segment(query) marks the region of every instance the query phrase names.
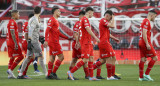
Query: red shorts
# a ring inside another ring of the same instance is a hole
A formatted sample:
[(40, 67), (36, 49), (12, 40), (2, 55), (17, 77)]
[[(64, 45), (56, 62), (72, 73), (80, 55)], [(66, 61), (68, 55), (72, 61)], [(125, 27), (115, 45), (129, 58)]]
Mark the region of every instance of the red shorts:
[(8, 49), (8, 56), (11, 57), (23, 57), (22, 51), (19, 45), (18, 44), (18, 49), (16, 50), (14, 49), (14, 45), (10, 46), (12, 45), (7, 45)]
[(50, 55), (54, 55), (55, 56), (63, 53), (62, 50), (61, 46), (59, 45), (61, 44), (56, 44), (52, 43), (54, 44), (49, 44), (49, 53)]
[(141, 58), (144, 57), (148, 58), (149, 57), (153, 57), (157, 56), (156, 52), (152, 45), (153, 44), (150, 44), (151, 48), (151, 50), (147, 50), (146, 44), (144, 43), (139, 42), (139, 45)]
[(100, 56), (100, 58), (104, 58), (111, 57), (115, 56), (115, 53), (110, 43), (102, 43), (104, 44), (99, 44)]
[(73, 48), (72, 54), (72, 58), (79, 58), (77, 59), (81, 58), (81, 48), (77, 49), (79, 50), (75, 49), (75, 42), (73, 42), (72, 45), (72, 50)]
[(26, 56), (27, 53), (27, 41), (26, 40), (22, 40), (22, 49), (24, 52)]
[(81, 45), (81, 54), (82, 52), (81, 57), (83, 58), (87, 58), (87, 59), (91, 56), (93, 56), (93, 45), (91, 44), (83, 44), (85, 45)]

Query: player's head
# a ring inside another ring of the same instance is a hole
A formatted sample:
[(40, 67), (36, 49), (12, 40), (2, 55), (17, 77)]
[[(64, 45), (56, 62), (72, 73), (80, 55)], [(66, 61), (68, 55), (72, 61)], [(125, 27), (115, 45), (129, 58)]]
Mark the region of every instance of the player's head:
[(19, 16), (19, 11), (17, 10), (12, 10), (11, 13), (12, 18), (16, 19), (15, 20), (19, 19), (20, 15)]
[(34, 8), (34, 14), (40, 14), (41, 12), (41, 7), (37, 6)]
[(150, 10), (148, 13), (149, 18), (150, 16), (151, 21), (154, 21), (157, 15), (157, 12), (154, 10)]
[(85, 14), (89, 16), (90, 19), (93, 15), (94, 11), (92, 7), (87, 7), (85, 11), (87, 13)]
[(28, 15), (28, 19), (29, 19), (35, 15), (32, 13)]
[(113, 16), (114, 14), (111, 10), (107, 10), (104, 14), (104, 16), (109, 22), (112, 18), (112, 14)]
[(84, 12), (83, 10), (79, 12), (79, 19), (81, 19), (85, 14), (85, 10)]
[(59, 7), (55, 6), (52, 8), (52, 14), (58, 16), (56, 17), (60, 17), (61, 12), (60, 11)]

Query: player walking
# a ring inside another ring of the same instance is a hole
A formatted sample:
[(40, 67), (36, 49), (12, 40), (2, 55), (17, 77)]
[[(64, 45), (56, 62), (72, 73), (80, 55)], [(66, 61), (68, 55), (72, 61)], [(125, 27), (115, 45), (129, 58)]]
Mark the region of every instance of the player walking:
[[(140, 29), (140, 35), (139, 44), (141, 59), (139, 65), (139, 81), (153, 81), (153, 80), (150, 76), (149, 74), (151, 70), (154, 65), (154, 64), (157, 60), (158, 59), (157, 56), (156, 52), (153, 47), (151, 43), (151, 24), (150, 22), (155, 20), (155, 18), (157, 15), (157, 13), (153, 10), (149, 11), (148, 14), (147, 18), (145, 18), (141, 24)], [(148, 64), (148, 66), (145, 73), (143, 74), (144, 67), (144, 63), (145, 63), (148, 57), (151, 57), (152, 58)]]
[[(47, 72), (46, 67), (43, 61), (43, 59), (42, 50), (39, 42), (39, 38), (40, 34), (39, 35), (40, 31), (40, 24), (39, 17), (41, 12), (41, 8), (37, 6), (34, 8), (34, 16), (29, 20), (28, 25), (29, 26), (28, 31), (28, 43), (27, 50), (28, 48), (27, 52), (27, 56), (24, 61), (22, 65), (22, 67), (20, 71), (20, 73), (19, 73), (17, 78), (20, 79), (24, 79), (23, 73), (26, 68), (27, 65), (33, 57), (33, 53), (34, 55), (34, 56), (39, 58), (39, 62), (42, 68), (45, 75), (47, 75)], [(44, 40), (40, 40), (40, 41), (43, 45), (44, 41)]]
[[(89, 7), (87, 7), (85, 11), (86, 13), (84, 17), (82, 18), (80, 23), (82, 35), (80, 42), (81, 46), (81, 56), (82, 60), (77, 63), (76, 66), (73, 67), (72, 70), (68, 71), (67, 73), (70, 79), (73, 80), (74, 80), (73, 75), (74, 72), (78, 70), (81, 66), (85, 65), (89, 60), (90, 56), (93, 55), (92, 47), (93, 48), (91, 41), (91, 37), (92, 37), (99, 43), (100, 41), (91, 30), (91, 26), (89, 22), (88, 18), (91, 18), (92, 17), (94, 12), (93, 8)], [(100, 80), (94, 77), (93, 76), (93, 62), (92, 64), (88, 64), (90, 65), (90, 69), (91, 69), (89, 73), (90, 77), (89, 80)]]
[[(74, 40), (72, 44), (72, 59), (69, 69), (70, 70), (74, 67), (77, 61), (77, 60), (81, 58), (81, 54), (80, 39), (80, 22), (81, 18), (85, 15), (85, 11), (80, 11), (79, 14), (79, 21), (76, 22), (73, 28), (73, 34)], [(85, 78), (88, 79), (89, 79), (89, 72), (87, 64), (85, 64), (84, 66), (83, 64), (83, 68), (85, 73)], [(76, 80), (77, 80), (75, 77), (73, 78)], [(70, 79), (69, 76), (68, 79)]]
[[(58, 79), (56, 72), (61, 64), (61, 63), (64, 59), (63, 51), (62, 50), (61, 46), (59, 42), (59, 37), (65, 38), (66, 39), (71, 40), (72, 38), (66, 36), (61, 33), (59, 29), (59, 24), (58, 20), (57, 20), (61, 13), (59, 8), (57, 7), (53, 7), (52, 10), (53, 17), (52, 17), (48, 20), (47, 27), (45, 34), (45, 38), (46, 40), (44, 44), (44, 47), (47, 47), (48, 44), (50, 51), (49, 49), (50, 59), (48, 63), (48, 74), (46, 78), (49, 79), (57, 79), (58, 81), (59, 77)], [(55, 60), (56, 56), (58, 56), (58, 59), (56, 60), (54, 68), (53, 69), (53, 64)]]
[(116, 60), (115, 53), (110, 43), (109, 39), (111, 38), (118, 42), (120, 41), (118, 40), (120, 39), (116, 38), (110, 34), (110, 32), (109, 28), (113, 28), (115, 27), (114, 22), (114, 15), (112, 11), (111, 10), (107, 10), (104, 15), (104, 18), (101, 19), (99, 24), (100, 38), (99, 48), (100, 52), (100, 59), (101, 57), (100, 61), (98, 61), (94, 64), (93, 68), (95, 69), (105, 63), (106, 63), (107, 73), (107, 80), (117, 80), (121, 78), (117, 76), (115, 74), (115, 62)]
[[(7, 72), (8, 74), (8, 78), (16, 78), (12, 71), (15, 69), (15, 68), (24, 57), (22, 53), (22, 51), (19, 44), (18, 28), (16, 21), (17, 20), (19, 19), (19, 14), (18, 10), (12, 10), (11, 14), (12, 18), (9, 22), (7, 26), (8, 30), (7, 41), (8, 55), (10, 58), (8, 65), (8, 69)], [(15, 61), (15, 57), (19, 57), (16, 59)]]

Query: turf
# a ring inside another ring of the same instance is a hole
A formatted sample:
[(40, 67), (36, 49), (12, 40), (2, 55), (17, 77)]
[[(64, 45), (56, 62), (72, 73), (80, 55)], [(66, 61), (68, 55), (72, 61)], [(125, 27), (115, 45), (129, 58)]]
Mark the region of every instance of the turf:
[[(158, 65), (154, 66), (153, 70), (152, 70), (150, 75), (151, 75), (154, 80), (153, 82), (149, 81), (144, 81), (142, 82), (138, 81), (138, 65), (116, 65), (116, 72), (121, 74), (121, 80), (111, 81), (107, 81), (106, 79), (99, 81), (91, 81), (84, 79), (84, 75), (83, 68), (82, 68), (76, 72), (75, 73), (74, 75), (75, 77), (81, 79), (75, 81), (67, 80), (67, 75), (66, 73), (68, 70), (69, 65), (62, 65), (57, 72), (57, 74), (61, 80), (46, 80), (44, 75), (38, 76), (37, 74), (33, 73), (33, 66), (30, 66), (27, 74), (33, 79), (20, 80), (16, 79), (7, 79), (7, 75), (6, 70), (7, 70), (7, 66), (0, 66), (0, 86), (160, 86), (160, 76), (159, 78), (160, 73), (160, 69)], [(106, 69), (104, 65), (102, 68), (102, 73), (101, 75), (106, 78)], [(14, 71), (14, 74), (17, 75), (17, 67)], [(41, 70), (41, 67), (38, 68)], [(94, 71), (95, 73), (97, 72), (95, 71)], [(146, 66), (145, 67), (146, 69)]]

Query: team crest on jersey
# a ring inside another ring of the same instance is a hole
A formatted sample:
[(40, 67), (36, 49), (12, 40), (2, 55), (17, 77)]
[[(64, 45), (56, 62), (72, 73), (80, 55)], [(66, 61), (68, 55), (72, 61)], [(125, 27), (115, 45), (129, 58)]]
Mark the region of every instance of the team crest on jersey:
[(51, 22), (51, 20), (48, 21)]
[(106, 22), (106, 20), (103, 21)]
[(87, 20), (84, 21), (87, 22)]
[(78, 27), (78, 25), (75, 26)]

